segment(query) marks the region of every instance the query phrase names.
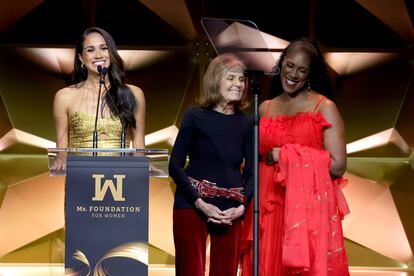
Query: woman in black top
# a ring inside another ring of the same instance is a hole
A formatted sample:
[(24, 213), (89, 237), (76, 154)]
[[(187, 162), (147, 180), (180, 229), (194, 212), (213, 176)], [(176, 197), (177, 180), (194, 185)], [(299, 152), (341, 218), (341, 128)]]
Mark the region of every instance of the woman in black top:
[[(245, 205), (252, 193), (253, 172), (252, 167), (252, 119), (244, 114), (239, 110), (247, 106), (246, 84), (243, 74), (244, 64), (232, 54), (224, 54), (213, 59), (207, 69), (204, 79), (204, 91), (200, 99), (200, 106), (190, 108), (185, 114), (176, 140), (171, 155), (169, 167), (170, 174), (177, 186), (175, 196), (173, 216), (173, 228), (176, 257), (176, 276), (204, 276), (207, 236), (210, 235), (211, 246), (210, 253), (210, 275), (219, 276), (236, 276), (239, 258), (241, 229), (241, 219), (245, 210)], [(186, 167), (187, 156), (190, 160)]]

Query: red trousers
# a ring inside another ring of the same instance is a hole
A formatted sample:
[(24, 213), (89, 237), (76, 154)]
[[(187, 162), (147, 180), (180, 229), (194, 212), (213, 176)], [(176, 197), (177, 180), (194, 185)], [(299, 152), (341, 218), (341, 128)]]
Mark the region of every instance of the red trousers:
[(206, 248), (206, 243), (208, 235), (210, 235), (210, 276), (236, 276), (237, 272), (240, 255), (240, 243), (242, 226), (241, 219), (234, 220), (232, 226), (224, 225), (219, 225), (212, 223), (207, 223), (206, 218), (193, 209), (174, 209), (173, 214), (173, 230), (176, 256), (175, 257), (176, 276), (205, 276)]

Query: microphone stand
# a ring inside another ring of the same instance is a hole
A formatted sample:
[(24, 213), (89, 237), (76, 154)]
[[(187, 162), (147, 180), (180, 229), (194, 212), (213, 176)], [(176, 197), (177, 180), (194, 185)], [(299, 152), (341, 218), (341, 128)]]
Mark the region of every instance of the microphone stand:
[[(121, 117), (119, 113), (118, 107), (116, 105), (114, 100), (111, 95), (110, 93), (109, 95), (110, 100), (111, 98), (112, 103), (114, 106), (120, 122), (121, 122), (122, 131), (121, 134), (121, 149), (124, 149), (125, 147), (126, 142), (124, 141), (126, 140), (125, 135), (125, 124)], [(103, 84), (106, 93), (109, 93), (108, 88), (105, 83), (104, 81)], [(125, 156), (125, 152), (121, 152), (121, 156)], [(106, 72), (104, 74), (107, 72), (106, 67), (105, 67), (102, 69)]]
[[(124, 149), (125, 149), (126, 144), (125, 129), (124, 125), (121, 121), (122, 128), (121, 137), (121, 148)], [(125, 152), (121, 152), (121, 156), (125, 156)]]
[[(102, 84), (106, 83), (104, 81), (104, 76), (103, 69), (101, 65), (98, 65), (97, 69), (99, 74), (100, 79), (99, 80), (99, 84), (98, 97), (96, 110), (94, 126), (93, 139), (93, 148), (98, 148), (98, 142), (97, 125), (98, 113), (99, 115), (100, 100), (102, 85)], [(93, 156), (97, 156), (97, 152), (93, 152)]]
[(259, 271), (258, 267), (259, 263), (259, 166), (258, 168), (259, 160), (259, 126), (258, 97), (260, 93), (260, 78), (264, 76), (264, 72), (259, 70), (245, 70), (243, 74), (250, 79), (250, 88), (254, 96), (254, 123), (253, 127), (254, 133), (253, 153), (254, 177), (253, 202), (253, 268), (253, 275), (258, 276)]

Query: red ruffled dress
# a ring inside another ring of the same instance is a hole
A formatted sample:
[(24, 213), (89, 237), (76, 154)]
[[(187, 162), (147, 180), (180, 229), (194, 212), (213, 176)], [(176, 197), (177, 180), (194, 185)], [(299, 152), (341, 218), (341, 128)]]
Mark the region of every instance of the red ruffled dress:
[[(259, 206), (260, 210), (259, 257), (259, 275), (264, 276), (291, 275), (305, 275), (320, 276), (324, 275), (337, 276), (349, 275), (348, 266), (344, 245), (341, 221), (349, 211), (344, 197), (339, 186), (339, 181), (332, 181), (329, 172), (330, 159), (329, 152), (323, 149), (323, 129), (331, 126), (325, 119), (320, 112), (304, 112), (290, 116), (264, 117), (260, 119), (259, 137), (260, 141), (259, 152), (264, 157), (274, 147), (281, 147), (279, 162), (272, 165), (266, 165), (264, 158), (259, 162)], [(253, 267), (253, 227), (252, 204), (250, 204), (243, 229), (242, 276), (251, 276)]]

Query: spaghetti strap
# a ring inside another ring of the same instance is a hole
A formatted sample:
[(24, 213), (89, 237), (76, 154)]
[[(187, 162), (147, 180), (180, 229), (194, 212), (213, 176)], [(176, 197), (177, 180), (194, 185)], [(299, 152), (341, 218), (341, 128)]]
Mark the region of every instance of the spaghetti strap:
[(313, 112), (314, 113), (317, 111), (320, 105), (326, 98), (325, 96), (322, 96), (318, 101), (316, 104), (314, 109)]
[(267, 104), (266, 115), (264, 116), (268, 117), (268, 112), (271, 100), (267, 100)]

